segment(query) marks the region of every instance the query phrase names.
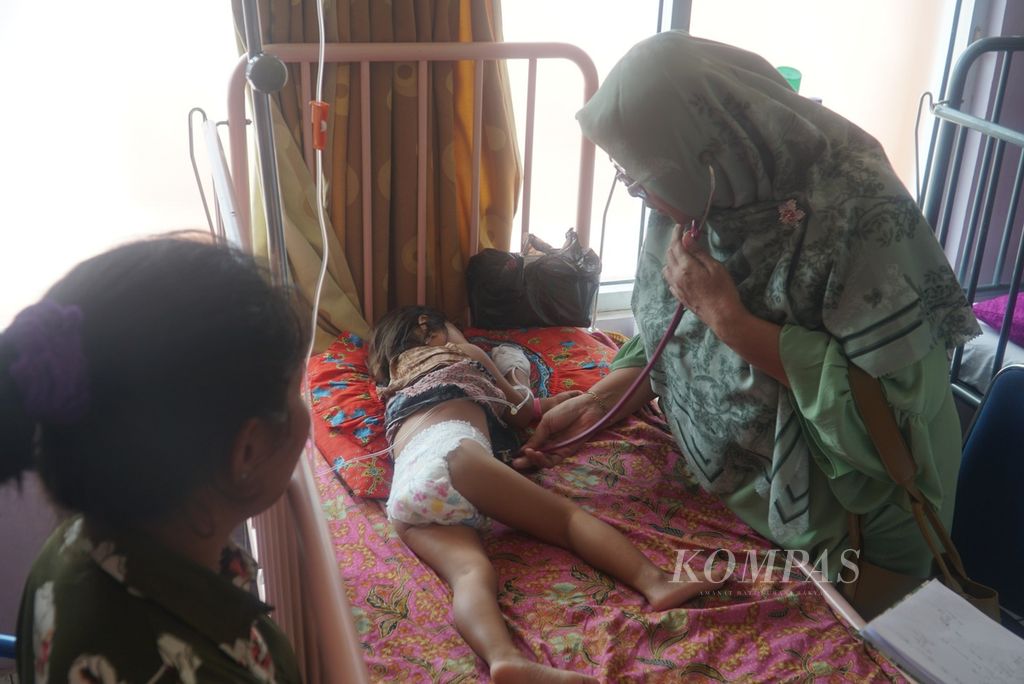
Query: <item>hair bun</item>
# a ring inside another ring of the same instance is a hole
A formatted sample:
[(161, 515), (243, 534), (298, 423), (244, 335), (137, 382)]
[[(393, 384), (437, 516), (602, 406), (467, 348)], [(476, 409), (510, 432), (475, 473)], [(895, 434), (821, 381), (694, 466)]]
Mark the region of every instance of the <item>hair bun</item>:
[(65, 305), (45, 299), (22, 310), (3, 334), (14, 353), (7, 370), (19, 392), (25, 414), (29, 419), (56, 424), (71, 424), (82, 418), (88, 410), (89, 398), (87, 366), (81, 339), (82, 310), (78, 307)]

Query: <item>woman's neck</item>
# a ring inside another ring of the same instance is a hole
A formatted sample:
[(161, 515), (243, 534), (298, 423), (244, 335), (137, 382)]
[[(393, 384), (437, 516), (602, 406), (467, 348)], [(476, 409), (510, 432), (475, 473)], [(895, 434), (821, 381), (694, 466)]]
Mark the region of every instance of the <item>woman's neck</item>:
[(221, 553), (227, 544), (234, 526), (226, 526), (212, 525), (208, 528), (200, 528), (192, 523), (186, 515), (158, 523), (140, 526), (141, 531), (149, 535), (164, 547), (214, 572), (219, 572)]
[[(144, 535), (169, 551), (186, 558), (214, 572), (220, 573), (220, 564), (221, 552), (228, 543), (231, 534), (240, 522), (228, 522), (224, 516), (216, 516), (210, 510), (201, 516), (188, 508), (167, 516), (165, 520), (136, 524), (131, 527), (134, 532)], [(86, 528), (91, 538), (99, 540), (114, 534), (116, 530), (110, 526), (98, 521), (86, 519)]]

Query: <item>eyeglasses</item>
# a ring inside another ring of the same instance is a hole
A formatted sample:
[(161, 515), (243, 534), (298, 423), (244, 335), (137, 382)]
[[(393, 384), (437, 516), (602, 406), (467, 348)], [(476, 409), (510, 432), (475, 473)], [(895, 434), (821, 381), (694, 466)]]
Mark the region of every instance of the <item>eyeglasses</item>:
[(639, 183), (626, 174), (624, 169), (616, 162), (612, 161), (614, 167), (616, 171), (616, 180), (623, 183), (626, 187), (627, 193), (631, 196), (645, 201), (648, 197), (648, 193)]

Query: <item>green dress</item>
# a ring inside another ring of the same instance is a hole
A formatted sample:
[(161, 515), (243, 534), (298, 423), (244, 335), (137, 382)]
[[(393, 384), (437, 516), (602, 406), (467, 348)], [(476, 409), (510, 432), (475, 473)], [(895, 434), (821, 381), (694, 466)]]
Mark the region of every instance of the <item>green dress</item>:
[[(932, 558), (906, 503), (905, 497), (893, 486), (872, 446), (850, 395), (846, 360), (834, 339), (827, 334), (785, 324), (780, 334), (780, 352), (791, 386), (790, 394), (799, 411), (801, 432), (810, 447), (814, 465), (810, 470), (809, 530), (786, 542), (786, 547), (807, 550), (814, 562), (827, 548), (830, 565), (824, 569), (832, 580), (840, 570), (839, 555), (848, 547), (847, 510), (863, 514), (864, 559), (896, 571), (925, 577)], [(924, 359), (880, 379), (917, 464), (924, 464), (918, 483), (924, 487), (947, 527), (951, 524), (960, 454), (961, 432), (948, 381), (948, 363), (945, 351), (937, 347)], [(774, 538), (768, 524), (769, 499), (757, 491), (757, 476), (753, 471), (747, 480), (722, 499), (742, 520), (766, 538)], [(637, 334), (622, 347), (611, 366), (612, 370), (646, 365), (645, 341)]]
[(90, 539), (79, 515), (67, 521), (52, 534), (34, 565), (24, 591), (18, 624), (17, 655), (19, 679), (26, 684), (52, 682), (185, 682), (301, 682), (291, 645), (267, 615), (272, 610), (250, 591), (256, 568), (249, 556), (235, 546), (224, 548), (219, 575), (163, 548), (141, 535), (121, 534), (109, 539)]

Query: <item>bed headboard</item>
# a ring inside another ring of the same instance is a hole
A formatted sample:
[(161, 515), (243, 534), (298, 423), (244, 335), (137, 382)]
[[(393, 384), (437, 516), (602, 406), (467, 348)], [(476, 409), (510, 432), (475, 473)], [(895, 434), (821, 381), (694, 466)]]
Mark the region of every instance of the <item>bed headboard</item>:
[[(416, 62), (418, 67), (417, 85), (427, 83), (428, 65), (434, 62), (473, 61), (475, 65), (472, 189), (470, 246), (473, 253), (478, 248), (480, 215), (480, 164), (481, 160), (484, 62), (495, 60), (528, 60), (527, 107), (523, 157), (522, 232), (529, 233), (537, 68), (540, 60), (564, 59), (576, 64), (583, 78), (581, 106), (596, 92), (598, 81), (596, 69), (588, 55), (576, 46), (560, 43), (503, 43), (364, 43), (328, 44), (325, 49), (325, 62), (331, 64), (358, 64), (361, 72), (361, 131), (370, 131), (370, 66), (375, 63)], [(246, 58), (242, 58), (234, 71), (229, 85), (228, 116), (230, 140), (230, 163), (241, 234), (250, 235), (250, 216), (248, 154), (245, 121)], [(426, 89), (418, 88), (417, 255), (417, 303), (425, 304), (426, 278), (427, 106)], [(370, 177), (370, 135), (362, 135), (362, 164), (360, 172), (363, 225), (363, 306), (366, 319), (373, 320), (372, 225), (371, 183), (361, 181)], [(589, 245), (595, 153), (594, 144), (580, 135), (576, 229), (583, 245)], [(301, 102), (313, 100), (313, 84), (319, 49), (318, 44), (267, 44), (263, 51), (299, 68)], [(310, 136), (304, 136), (304, 158), (312, 173), (314, 167), (314, 154)]]
[[(970, 302), (1008, 293), (1010, 308), (1001, 328), (995, 352), (984, 372), (984, 387), (1004, 363), (1016, 296), (1019, 292), (1024, 268), (1024, 210), (1020, 209), (1024, 171), (1024, 64), (1019, 58), (1014, 69), (1014, 54), (1024, 51), (1024, 36), (1006, 36), (981, 39), (971, 44), (959, 58), (953, 70), (945, 99), (931, 108), (940, 129), (926, 172), (923, 212), (939, 238)], [(961, 348), (954, 355), (950, 372), (954, 390), (960, 398), (977, 407), (984, 388), (964, 382), (960, 374), (965, 351)]]

